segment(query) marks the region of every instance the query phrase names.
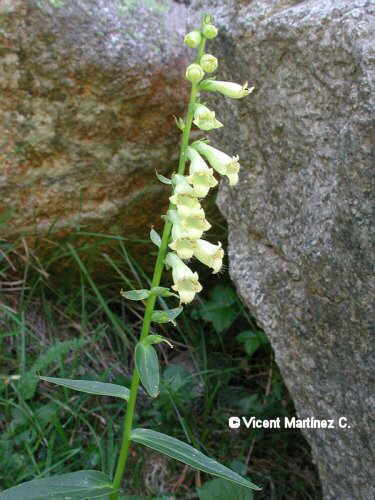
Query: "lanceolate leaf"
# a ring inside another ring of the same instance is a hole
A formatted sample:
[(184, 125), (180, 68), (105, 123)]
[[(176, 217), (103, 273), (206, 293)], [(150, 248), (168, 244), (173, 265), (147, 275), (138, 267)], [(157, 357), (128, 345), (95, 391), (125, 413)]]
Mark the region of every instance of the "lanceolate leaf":
[(153, 229), (151, 229), (150, 234), (150, 238), (153, 243), (158, 247), (160, 247), (161, 243), (161, 239), (158, 233)]
[(150, 290), (144, 289), (139, 290), (123, 291), (120, 292), (123, 297), (130, 300), (143, 300), (148, 298), (150, 294)]
[(166, 310), (154, 310), (152, 316), (152, 320), (153, 322), (162, 323), (166, 323), (171, 322), (175, 325), (175, 318), (182, 312), (183, 308), (184, 307), (180, 307), (172, 309)]
[(171, 179), (167, 178), (164, 176), (160, 174), (156, 171), (156, 175), (159, 181), (163, 183), (168, 185), (172, 184), (172, 183)]
[(0, 500), (64, 500), (68, 499), (71, 500), (99, 498), (105, 498), (115, 491), (112, 486), (110, 479), (101, 472), (93, 470), (86, 470), (42, 479), (38, 479), (26, 482), (18, 486), (13, 487), (0, 493)]
[(131, 438), (134, 441), (182, 462), (194, 468), (213, 475), (246, 487), (251, 489), (260, 490), (260, 488), (230, 469), (213, 460), (191, 446), (183, 442), (164, 434), (152, 430), (139, 428), (132, 431)]
[(165, 287), (161, 287), (159, 286), (157, 287), (153, 287), (150, 292), (156, 296), (167, 297), (173, 296), (179, 298), (178, 294), (175, 294)]
[(158, 396), (159, 392), (160, 376), (159, 367), (159, 363), (156, 351), (152, 345), (146, 345), (142, 343), (138, 343), (135, 350), (135, 362), (138, 373), (143, 386), (149, 395), (154, 398)]
[(130, 393), (126, 387), (115, 384), (106, 383), (88, 380), (74, 380), (61, 378), (45, 377), (40, 376), (39, 379), (59, 385), (67, 387), (74, 390), (91, 394), (109, 396), (118, 397), (128, 401)]

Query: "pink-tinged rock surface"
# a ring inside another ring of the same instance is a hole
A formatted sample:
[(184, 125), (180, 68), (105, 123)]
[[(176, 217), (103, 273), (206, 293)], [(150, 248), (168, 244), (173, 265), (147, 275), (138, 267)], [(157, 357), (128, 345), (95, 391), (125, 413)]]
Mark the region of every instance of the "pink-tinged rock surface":
[(175, 164), (178, 154), (179, 132), (174, 123), (174, 116), (184, 112), (189, 89), (184, 80), (184, 69), (189, 55), (182, 43), (185, 27), (185, 6), (174, 2), (128, 2), (116, 0), (0, 0), (0, 215), (10, 210), (14, 213), (9, 223), (0, 225), (0, 236), (10, 238), (23, 234), (43, 236), (47, 234), (64, 235), (78, 227), (93, 231), (103, 231), (132, 236), (145, 235), (150, 224), (160, 222), (160, 206), (167, 203), (167, 191), (156, 179), (154, 170), (165, 171)]

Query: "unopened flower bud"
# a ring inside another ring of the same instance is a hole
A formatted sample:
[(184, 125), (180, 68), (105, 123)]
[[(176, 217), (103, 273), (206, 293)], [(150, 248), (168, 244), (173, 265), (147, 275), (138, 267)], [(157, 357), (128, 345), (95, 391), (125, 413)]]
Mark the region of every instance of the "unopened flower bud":
[(202, 31), (203, 35), (208, 39), (214, 39), (217, 35), (218, 31), (216, 27), (214, 25), (210, 24), (205, 24)]
[(254, 89), (254, 87), (248, 88), (248, 83), (246, 82), (242, 85), (235, 83), (231, 82), (219, 81), (207, 79), (201, 83), (200, 88), (205, 91), (216, 91), (220, 93), (225, 96), (236, 99), (242, 98), (250, 94)]
[(203, 130), (208, 131), (214, 129), (219, 128), (223, 126), (223, 124), (215, 118), (215, 112), (210, 110), (205, 106), (201, 104), (198, 104), (195, 109), (194, 114), (194, 119), (193, 123), (198, 127)]
[(186, 77), (189, 81), (193, 83), (197, 83), (201, 81), (202, 80), (204, 76), (204, 72), (200, 65), (196, 63), (193, 63), (188, 66), (186, 70)]
[(201, 35), (199, 31), (195, 30), (191, 32), (187, 33), (184, 39), (184, 42), (188, 47), (193, 48), (197, 48), (201, 41)]
[(216, 57), (210, 54), (204, 54), (200, 60), (200, 64), (203, 70), (208, 73), (212, 73), (213, 72), (217, 69), (218, 65), (218, 61)]

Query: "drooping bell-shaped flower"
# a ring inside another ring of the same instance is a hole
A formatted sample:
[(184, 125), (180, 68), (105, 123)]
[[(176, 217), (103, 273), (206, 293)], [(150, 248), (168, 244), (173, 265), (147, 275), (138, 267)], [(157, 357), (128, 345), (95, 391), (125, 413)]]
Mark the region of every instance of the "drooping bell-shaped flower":
[(213, 174), (213, 169), (209, 168), (204, 160), (196, 150), (189, 146), (186, 153), (189, 160), (191, 161), (189, 170), (189, 174), (190, 174), (187, 178), (188, 182), (192, 184), (197, 197), (203, 198), (203, 197), (207, 196), (209, 189), (215, 187), (218, 183)]
[(201, 104), (198, 104), (195, 109), (194, 114), (194, 118), (193, 123), (198, 127), (203, 130), (207, 131), (219, 128), (223, 126), (223, 124), (215, 118), (215, 112), (210, 110), (205, 106)]
[(179, 293), (181, 303), (190, 303), (194, 298), (196, 293), (201, 292), (202, 287), (198, 280), (199, 278), (198, 274), (194, 272), (174, 253), (171, 252), (166, 255), (165, 263), (172, 267), (172, 275), (174, 284), (171, 288)]
[(168, 218), (173, 224), (172, 230), (176, 232), (176, 236), (178, 230), (178, 238), (185, 238), (193, 240), (200, 238), (204, 232), (211, 228), (211, 224), (209, 224), (205, 217), (203, 209), (201, 213), (197, 216), (181, 217), (175, 209), (169, 209), (168, 212)]
[(172, 183), (174, 187), (173, 194), (176, 195), (185, 195), (194, 196), (195, 194), (194, 190), (191, 185), (190, 185), (187, 177), (179, 174), (175, 174), (172, 178)]
[(200, 216), (204, 216), (204, 212), (197, 198), (188, 195), (182, 194), (175, 194), (168, 199), (176, 206), (178, 214), (181, 217)]
[(200, 90), (218, 92), (225, 96), (236, 99), (242, 98), (250, 94), (254, 89), (254, 87), (248, 88), (248, 83), (241, 85), (236, 83), (230, 82), (207, 79), (200, 83)]
[(193, 255), (196, 244), (196, 240), (192, 240), (187, 238), (177, 238), (173, 239), (169, 246), (172, 250), (174, 250), (180, 259), (191, 259)]
[(219, 173), (228, 177), (230, 185), (235, 185), (238, 181), (238, 173), (240, 166), (238, 160), (238, 156), (231, 157), (225, 153), (213, 147), (202, 141), (198, 141), (192, 145), (199, 153), (206, 157), (212, 167)]
[(223, 248), (222, 250), (220, 241), (217, 245), (215, 245), (203, 239), (197, 239), (194, 251), (194, 256), (204, 264), (209, 267), (212, 268), (214, 273), (219, 272), (222, 266), (222, 262), (224, 255)]
[(201, 238), (204, 232), (210, 229), (212, 225), (205, 219), (204, 214), (200, 216), (194, 216), (183, 218), (181, 221), (181, 225), (183, 229), (187, 234), (189, 239), (196, 239)]

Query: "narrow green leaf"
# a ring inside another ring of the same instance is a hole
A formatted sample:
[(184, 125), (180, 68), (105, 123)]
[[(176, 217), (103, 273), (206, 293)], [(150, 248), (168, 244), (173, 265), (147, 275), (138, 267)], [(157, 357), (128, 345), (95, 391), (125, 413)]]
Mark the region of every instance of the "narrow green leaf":
[(153, 243), (158, 247), (162, 246), (161, 245), (161, 239), (158, 233), (153, 229), (151, 229), (150, 234), (150, 238)]
[(148, 298), (150, 294), (150, 290), (142, 289), (138, 290), (125, 291), (121, 290), (121, 295), (125, 298), (131, 300), (143, 300)]
[(176, 325), (175, 321), (174, 321), (183, 310), (183, 309), (182, 305), (180, 307), (172, 309), (166, 310), (155, 310), (153, 311), (151, 320), (154, 322), (161, 323), (166, 323), (171, 322)]
[(183, 442), (164, 434), (152, 430), (139, 428), (132, 431), (131, 436), (132, 440), (182, 462), (194, 468), (213, 475), (227, 480), (251, 489), (260, 490), (260, 488), (230, 469), (213, 460), (191, 446)]
[(115, 492), (109, 478), (101, 472), (93, 470), (87, 470), (67, 474), (29, 481), (17, 486), (11, 488), (0, 493), (0, 500), (43, 500), (47, 499), (52, 500), (72, 500), (98, 498), (103, 498)]
[(164, 176), (160, 174), (156, 171), (156, 175), (159, 181), (165, 184), (169, 185), (173, 184), (172, 183), (171, 179), (167, 178)]
[(179, 295), (173, 293), (168, 289), (169, 288), (157, 286), (159, 287), (154, 287), (151, 289), (151, 293), (157, 296), (166, 297), (174, 296), (175, 297), (179, 298)]
[(160, 335), (149, 335), (141, 342), (145, 345), (148, 345), (161, 343), (164, 342), (168, 344), (172, 349), (173, 347), (173, 346), (171, 342), (167, 339), (164, 337)]
[(61, 378), (45, 377), (41, 376), (40, 379), (49, 382), (59, 385), (67, 387), (74, 390), (91, 394), (109, 396), (118, 397), (128, 401), (130, 395), (130, 391), (126, 387), (115, 384), (99, 382), (95, 381), (87, 380), (74, 380)]
[(138, 343), (135, 350), (135, 364), (142, 384), (148, 394), (154, 398), (158, 396), (159, 392), (160, 377), (158, 356), (152, 345), (146, 345), (142, 343)]
[(176, 125), (181, 131), (183, 131), (185, 127), (185, 123), (183, 119), (179, 117), (180, 118), (174, 117)]

